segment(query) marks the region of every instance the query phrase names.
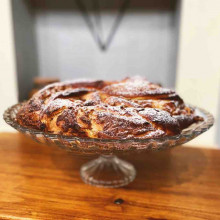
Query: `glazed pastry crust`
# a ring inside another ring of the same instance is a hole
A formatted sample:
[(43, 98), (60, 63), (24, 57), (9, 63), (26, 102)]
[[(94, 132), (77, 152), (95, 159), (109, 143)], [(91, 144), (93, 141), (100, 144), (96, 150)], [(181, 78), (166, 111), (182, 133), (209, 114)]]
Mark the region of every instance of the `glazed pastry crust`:
[(194, 123), (203, 119), (195, 114), (194, 109), (186, 106), (183, 101), (174, 90), (161, 87), (160, 85), (148, 82), (146, 79), (137, 77), (127, 78), (121, 81), (105, 81), (99, 80), (95, 81), (83, 80), (71, 81), (52, 84), (42, 89), (23, 105), (17, 114), (17, 120), (20, 125), (51, 133), (72, 136), (92, 138), (113, 139), (134, 139), (157, 138), (167, 136), (179, 135), (183, 129)]

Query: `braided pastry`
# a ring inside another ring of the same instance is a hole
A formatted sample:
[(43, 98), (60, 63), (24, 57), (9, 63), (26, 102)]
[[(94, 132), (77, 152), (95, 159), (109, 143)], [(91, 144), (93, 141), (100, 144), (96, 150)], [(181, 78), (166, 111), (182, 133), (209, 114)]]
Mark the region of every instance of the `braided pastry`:
[(127, 78), (121, 81), (90, 81), (86, 80), (57, 83), (52, 84), (44, 88), (34, 95), (30, 100), (23, 104), (17, 115), (17, 121), (21, 125), (56, 134), (61, 134), (69, 136), (109, 139), (122, 139), (135, 138), (139, 139), (150, 138), (156, 138), (180, 134), (181, 130), (202, 119), (201, 117), (195, 115), (194, 109), (186, 106), (181, 98), (174, 91), (149, 82), (145, 79), (137, 77)]

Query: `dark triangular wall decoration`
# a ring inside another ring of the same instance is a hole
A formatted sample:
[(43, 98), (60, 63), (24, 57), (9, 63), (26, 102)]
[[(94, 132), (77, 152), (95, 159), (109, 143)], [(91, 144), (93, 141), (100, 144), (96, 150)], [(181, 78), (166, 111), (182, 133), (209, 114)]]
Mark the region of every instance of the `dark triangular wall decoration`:
[(100, 4), (100, 0), (91, 0), (93, 9), (95, 13), (95, 15), (94, 20), (93, 20), (91, 15), (87, 6), (83, 0), (75, 0), (76, 4), (80, 11), (94, 39), (98, 46), (102, 51), (106, 51), (109, 47), (114, 38), (115, 35), (118, 28), (127, 8), (129, 7), (130, 0), (123, 0), (121, 5), (119, 8), (115, 18), (112, 26), (106, 38), (107, 39), (104, 39), (102, 27), (103, 27), (102, 18), (100, 10), (101, 10)]

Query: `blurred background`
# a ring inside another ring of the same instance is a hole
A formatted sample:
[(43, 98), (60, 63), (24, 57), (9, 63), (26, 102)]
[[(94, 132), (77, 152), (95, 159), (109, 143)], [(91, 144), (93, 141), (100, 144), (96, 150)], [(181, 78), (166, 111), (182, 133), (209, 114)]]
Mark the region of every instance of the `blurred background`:
[[(188, 145), (217, 148), (220, 144), (220, 118), (218, 113), (220, 109), (220, 1), (214, 0), (87, 0), (1, 0), (0, 15), (1, 13), (0, 26), (0, 114), (2, 115), (5, 109), (11, 105), (28, 98), (37, 90), (47, 84), (55, 81), (79, 78), (110, 79), (121, 79), (126, 76), (141, 75), (154, 82), (160, 83), (164, 86), (176, 89), (185, 102), (205, 108), (213, 114), (216, 120), (215, 126), (206, 133), (192, 141)], [(13, 131), (0, 118), (0, 132)]]

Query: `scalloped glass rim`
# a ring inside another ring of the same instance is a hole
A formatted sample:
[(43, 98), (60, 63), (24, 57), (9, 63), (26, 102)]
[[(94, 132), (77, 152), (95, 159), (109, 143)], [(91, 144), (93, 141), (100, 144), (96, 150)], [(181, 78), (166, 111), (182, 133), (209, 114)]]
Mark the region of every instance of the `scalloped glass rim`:
[(158, 150), (166, 148), (172, 147), (183, 144), (193, 139), (208, 130), (214, 123), (214, 119), (212, 115), (207, 111), (201, 108), (196, 107), (189, 105), (195, 109), (197, 114), (203, 117), (205, 121), (195, 123), (191, 125), (187, 128), (182, 131), (181, 134), (173, 136), (167, 136), (160, 138), (138, 139), (108, 139), (86, 138), (81, 138), (73, 136), (67, 136), (59, 134), (54, 134), (48, 133), (34, 129), (25, 127), (17, 123), (16, 119), (16, 115), (18, 111), (21, 107), (23, 103), (18, 103), (8, 108), (4, 113), (3, 117), (7, 124), (8, 124), (20, 132), (32, 137), (37, 142), (49, 144), (53, 143), (61, 147), (69, 150), (86, 151), (95, 151), (98, 153), (110, 151), (116, 151), (139, 150)]

